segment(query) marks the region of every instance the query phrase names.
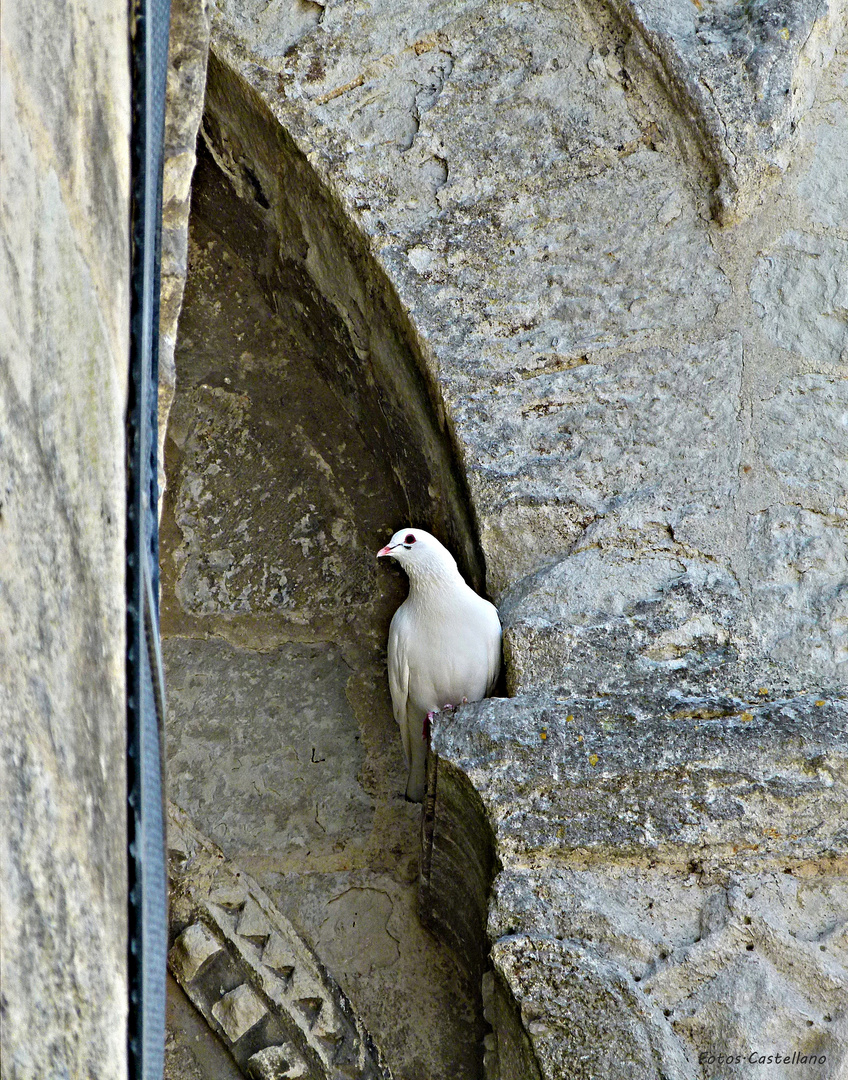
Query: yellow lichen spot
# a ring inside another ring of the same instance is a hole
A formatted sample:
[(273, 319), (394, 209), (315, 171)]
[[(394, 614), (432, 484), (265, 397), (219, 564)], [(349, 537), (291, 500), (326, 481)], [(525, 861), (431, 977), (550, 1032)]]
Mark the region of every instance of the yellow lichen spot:
[(540, 731), (540, 739), (542, 740), (546, 740), (547, 738), (547, 731), (544, 729)]
[(589, 764), (593, 767), (597, 765), (599, 758), (596, 753), (592, 753), (589, 757)]
[(741, 714), (741, 720), (746, 723), (752, 721), (754, 717), (752, 713), (746, 711)]
[(814, 704), (819, 707), (824, 706), (826, 703), (824, 699), (819, 699), (821, 700), (816, 700)]
[(784, 40), (789, 40), (790, 34), (789, 28), (785, 27), (781, 29), (780, 33)]
[(578, 734), (577, 739), (578, 742), (582, 743), (584, 740), (584, 738), (582, 734)]
[(566, 723), (570, 723), (574, 722), (574, 718), (573, 714), (569, 714), (566, 718)]
[(762, 687), (757, 691), (760, 696), (768, 696), (770, 692), (768, 688)]

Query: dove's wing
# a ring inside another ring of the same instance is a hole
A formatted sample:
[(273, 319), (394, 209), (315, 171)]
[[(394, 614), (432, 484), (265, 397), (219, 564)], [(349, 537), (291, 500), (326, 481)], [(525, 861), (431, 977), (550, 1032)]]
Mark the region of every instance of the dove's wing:
[(405, 632), (405, 619), (402, 615), (404, 604), (395, 613), (391, 623), (389, 632), (387, 661), (389, 682), (395, 720), (400, 728), (405, 758), (408, 766), (411, 761), (410, 734), (407, 713), (409, 694), (409, 671), (407, 639)]
[(499, 616), (495, 607), (490, 604), (491, 612), (491, 623), (489, 632), (487, 636), (487, 661), (488, 667), (486, 697), (491, 696), (494, 690), (500, 670), (502, 647), (502, 630)]

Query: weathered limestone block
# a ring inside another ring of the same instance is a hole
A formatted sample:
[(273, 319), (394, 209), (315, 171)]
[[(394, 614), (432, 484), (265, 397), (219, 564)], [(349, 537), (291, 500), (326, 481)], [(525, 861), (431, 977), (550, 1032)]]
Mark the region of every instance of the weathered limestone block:
[(195, 977), (206, 961), (220, 952), (222, 947), (210, 931), (201, 923), (194, 923), (185, 929), (175, 942), (170, 954), (171, 969), (178, 972), (180, 980), (189, 982)]
[(0, 597), (0, 968), (2, 972), (0, 1072), (5, 1080), (39, 1080), (50, 1077), (127, 1077), (127, 894), (125, 620), (125, 411), (128, 385), (129, 299), (130, 80), (128, 6), (76, 0), (45, 5), (26, 1), (3, 5), (0, 20)]
[[(839, 81), (830, 80), (818, 87), (816, 98), (815, 127), (811, 140), (811, 167), (802, 178), (799, 185), (799, 194), (806, 202), (811, 219), (815, 224), (830, 228), (840, 228), (848, 211), (848, 194), (844, 181), (848, 159), (848, 148), (842, 135), (848, 122), (848, 112)], [(836, 62), (839, 68), (845, 60), (841, 56)]]
[(169, 843), (172, 898), (170, 968), (177, 980), (248, 1076), (261, 1080), (282, 1080), (287, 1077), (318, 1080), (354, 1075), (365, 1080), (392, 1080), (378, 1050), (349, 1002), (306, 943), (253, 879), (243, 872), (193, 826), (187, 816), (172, 804), (169, 809)]
[(375, 803), (360, 783), (366, 755), (345, 693), (350, 673), (342, 650), (328, 643), (290, 644), (262, 653), (235, 648), (216, 638), (199, 644), (194, 639), (178, 638), (165, 641), (165, 662), (175, 675), (173, 722), (180, 725), (180, 736), (169, 758), (170, 788), (173, 797), (191, 810), (196, 826), (225, 838), (230, 851), (277, 854), (279, 868), (292, 864), (308, 849), (316, 859), (327, 859), (346, 847), (358, 854), (373, 826)]
[[(550, 697), (510, 699), (472, 706), (460, 713), (469, 723), (444, 724), (435, 746), (470, 776), (495, 827), (498, 857), (542, 851), (548, 859), (559, 853), (613, 851), (633, 857), (674, 851), (674, 861), (717, 858), (717, 852), (751, 851), (787, 861), (843, 856), (848, 810), (842, 797), (845, 704), (809, 696), (773, 701), (755, 693), (750, 700), (671, 693), (654, 696), (625, 694), (563, 699), (562, 706)], [(454, 745), (467, 747), (468, 760), (459, 757)]]
[[(649, 512), (677, 528), (683, 519), (725, 512), (728, 499), (736, 489), (742, 434), (739, 418), (742, 362), (741, 336), (734, 334), (725, 339), (700, 342), (678, 351), (653, 348), (621, 352), (611, 361), (603, 361), (597, 353), (561, 367), (543, 364), (502, 389), (485, 419), (492, 435), (501, 441), (501, 451), (490, 469), (513, 494), (541, 497), (560, 484), (585, 516), (624, 516), (633, 507), (646, 518)], [(532, 442), (537, 452), (532, 458), (526, 452), (526, 442)]]
[(812, 103), (821, 71), (830, 61), (844, 29), (845, 4), (838, 0), (823, 5), (800, 0), (743, 5), (728, 1), (698, 7), (685, 0), (612, 0), (611, 6), (635, 35), (628, 48), (654, 73), (691, 127), (690, 136), (716, 175), (715, 211), (726, 220), (747, 207), (765, 177), (787, 169), (794, 146), (792, 137), (799, 120)]
[(845, 632), (848, 599), (845, 588), (848, 554), (844, 511), (825, 514), (790, 505), (762, 511), (752, 518), (749, 526), (748, 543), (752, 565), (760, 572), (752, 594), (754, 629), (759, 632), (764, 649), (787, 670), (807, 674), (807, 685), (844, 686), (848, 672), (848, 643)]
[[(778, 475), (790, 502), (812, 514), (827, 515), (837, 520), (845, 520), (848, 497), (848, 476), (842, 464), (848, 456), (848, 429), (843, 421), (848, 405), (848, 380), (836, 373), (809, 372), (780, 380), (756, 421), (756, 435), (771, 469)], [(834, 567), (834, 578), (840, 575)]]
[(711, 688), (719, 692), (732, 685), (755, 690), (779, 675), (773, 667), (742, 653), (741, 623), (744, 618), (742, 592), (737, 582), (718, 565), (701, 558), (671, 537), (669, 527), (656, 527), (652, 552), (644, 553), (622, 542), (592, 544), (590, 531), (586, 547), (537, 575), (527, 589), (507, 598), (502, 608), (511, 689), (518, 693), (545, 686), (562, 693), (613, 693), (621, 690), (683, 685), (690, 693)]
[(592, 693), (679, 685), (688, 692), (733, 692), (743, 694), (807, 684), (817, 695), (844, 684), (848, 663), (844, 630), (848, 552), (843, 515), (818, 513), (790, 506), (763, 510), (750, 517), (746, 542), (752, 572), (747, 591), (733, 574), (674, 539), (671, 528), (655, 525), (653, 551), (640, 552), (627, 542), (598, 537), (599, 530), (587, 530), (586, 544), (509, 595), (502, 606), (511, 687), (516, 693), (546, 686), (563, 693)]
[[(656, 1076), (682, 1080), (695, 1074), (695, 1059), (675, 1043), (667, 1024), (661, 1022), (657, 1005), (640, 992), (624, 971), (575, 941), (549, 941), (515, 935), (494, 944), (491, 957), (497, 974), (521, 1005), (522, 1017), (540, 1064), (542, 1077), (572, 1077), (619, 1076), (623, 1065), (630, 1077)], [(498, 1076), (507, 1077), (515, 1074), (503, 1072)]]
[[(470, 706), (434, 729), (439, 777), (450, 777), (448, 800), (435, 799), (427, 897), (434, 907), (456, 905), (456, 885), (441, 875), (440, 846), (465, 823), (473, 837), (481, 809), (493, 829), (498, 871), (487, 921), (492, 963), (487, 1009), (490, 1020), (517, 1006), (542, 1077), (625, 1075), (689, 1077), (697, 1074), (699, 1054), (823, 1054), (828, 1064), (817, 1075), (840, 1076), (848, 1049), (846, 920), (848, 835), (846, 729), (846, 703), (803, 697), (775, 701), (730, 699), (669, 692), (646, 698), (624, 693), (588, 698), (522, 697)], [(495, 1024), (499, 1046), (489, 1054), (491, 1078), (519, 1074), (493, 1071), (498, 1058), (514, 1056), (519, 1042), (509, 1024)]]
[(187, 269), (187, 250), (191, 184), (196, 158), (195, 148), (202, 114), (211, 23), (209, 0), (171, 0), (171, 11), (164, 142), (159, 351), (158, 449), (160, 495), (165, 486), (164, 447), (169, 413), (174, 398), (176, 373), (174, 355), (178, 319), (181, 309)]
[(785, 349), (795, 351), (812, 360), (834, 363), (848, 361), (848, 268), (848, 244), (845, 240), (788, 231), (764, 252), (754, 265), (749, 292), (769, 340)]

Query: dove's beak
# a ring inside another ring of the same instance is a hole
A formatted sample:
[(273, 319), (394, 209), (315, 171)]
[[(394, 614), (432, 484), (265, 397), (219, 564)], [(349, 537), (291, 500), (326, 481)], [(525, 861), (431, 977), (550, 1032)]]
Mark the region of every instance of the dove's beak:
[(392, 549), (391, 545), (387, 545), (377, 552), (377, 558), (388, 556), (392, 555)]

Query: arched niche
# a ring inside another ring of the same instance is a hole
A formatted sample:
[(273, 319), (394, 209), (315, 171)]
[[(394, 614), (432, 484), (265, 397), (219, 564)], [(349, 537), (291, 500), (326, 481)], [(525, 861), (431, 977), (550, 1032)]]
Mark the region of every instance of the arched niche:
[(395, 529), (411, 523), (429, 527), (450, 546), (469, 579), (482, 586), (483, 570), (465, 484), (414, 328), (358, 232), (315, 170), (250, 89), (212, 54), (193, 186), (187, 279), (176, 349), (177, 388), (166, 440), (167, 495), (162, 520), (162, 624), (170, 696), (169, 793), (204, 833), (255, 878), (316, 949), (393, 1063), (413, 1074), (470, 1080), (479, 1074), (483, 1025), (479, 993), (479, 961), (436, 941), (418, 922), (419, 809), (402, 801), (405, 770), (385, 681), (385, 641), (390, 616), (406, 591), (401, 573), (375, 561), (375, 552)]

